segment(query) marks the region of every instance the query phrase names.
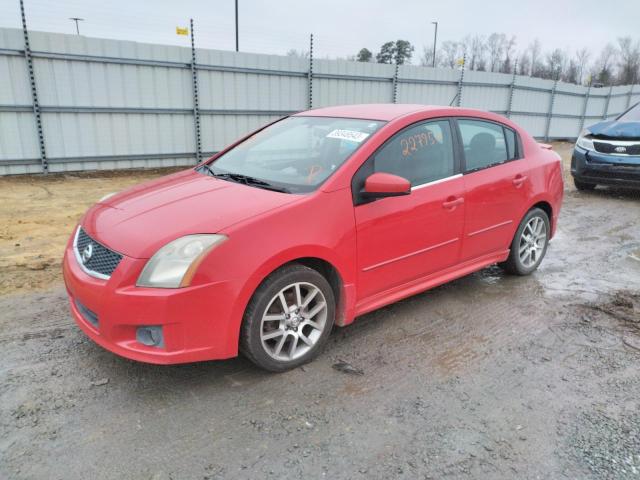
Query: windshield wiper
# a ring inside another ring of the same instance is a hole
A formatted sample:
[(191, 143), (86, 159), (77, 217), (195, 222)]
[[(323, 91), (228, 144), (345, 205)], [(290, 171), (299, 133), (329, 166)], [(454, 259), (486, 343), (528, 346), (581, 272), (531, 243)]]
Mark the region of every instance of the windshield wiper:
[(268, 182), (249, 176), (241, 174), (235, 173), (215, 173), (209, 166), (208, 170), (214, 177), (233, 181), (239, 183), (243, 183), (247, 185), (274, 191), (285, 193), (290, 193), (290, 191), (283, 187), (276, 186)]

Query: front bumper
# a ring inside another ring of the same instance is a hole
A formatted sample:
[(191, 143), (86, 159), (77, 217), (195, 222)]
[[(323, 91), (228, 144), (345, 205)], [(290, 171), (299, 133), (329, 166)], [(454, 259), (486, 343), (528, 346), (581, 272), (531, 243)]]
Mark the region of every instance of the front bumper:
[[(99, 345), (116, 354), (133, 360), (157, 364), (170, 364), (229, 358), (237, 355), (237, 337), (229, 327), (236, 295), (230, 282), (218, 282), (178, 289), (144, 288), (136, 287), (135, 282), (146, 261), (125, 256), (110, 278), (106, 280), (95, 278), (85, 273), (76, 260), (71, 241), (66, 248), (63, 264), (64, 278), (69, 297), (71, 312), (76, 322), (83, 332)], [(136, 340), (136, 332), (139, 326), (161, 326), (165, 344), (161, 347), (146, 346)]]
[(571, 173), (573, 177), (582, 182), (605, 185), (616, 185), (640, 188), (640, 156), (614, 155), (585, 150), (579, 147), (575, 147), (572, 157), (571, 166)]

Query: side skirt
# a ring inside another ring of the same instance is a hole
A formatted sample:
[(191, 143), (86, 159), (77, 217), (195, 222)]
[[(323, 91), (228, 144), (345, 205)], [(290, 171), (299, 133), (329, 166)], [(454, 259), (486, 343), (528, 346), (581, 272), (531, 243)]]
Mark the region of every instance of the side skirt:
[(355, 316), (359, 316), (382, 307), (464, 276), (479, 270), (494, 263), (505, 261), (509, 254), (509, 249), (501, 251), (487, 254), (424, 277), (419, 278), (363, 299), (356, 304), (355, 312)]

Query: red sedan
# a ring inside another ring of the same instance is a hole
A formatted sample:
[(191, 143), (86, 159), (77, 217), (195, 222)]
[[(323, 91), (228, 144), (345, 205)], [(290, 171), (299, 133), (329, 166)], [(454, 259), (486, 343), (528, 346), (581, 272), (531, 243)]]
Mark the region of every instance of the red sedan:
[(86, 213), (67, 245), (63, 271), (75, 320), (88, 336), (108, 350), (134, 360), (163, 364), (230, 358), (241, 352), (262, 368), (279, 372), (306, 363), (319, 352), (334, 326), (349, 325), (357, 316), (496, 263), (512, 274), (527, 275), (537, 269), (555, 232), (563, 195), (563, 182), (559, 156), (503, 116), (475, 110), (415, 105), (382, 105), (329, 106), (283, 118), (245, 137), (197, 167), (152, 181), (101, 200)]

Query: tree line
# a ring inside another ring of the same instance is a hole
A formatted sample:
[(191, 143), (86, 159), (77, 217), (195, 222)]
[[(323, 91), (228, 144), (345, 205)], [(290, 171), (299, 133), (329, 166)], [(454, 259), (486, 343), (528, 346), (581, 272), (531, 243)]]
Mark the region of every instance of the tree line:
[[(478, 35), (468, 36), (460, 41), (444, 41), (435, 53), (435, 66), (453, 69), (460, 64), (462, 58), (466, 59), (466, 68), (479, 71), (510, 73), (548, 79), (556, 79), (569, 83), (584, 85), (624, 85), (640, 83), (640, 40), (634, 40), (630, 37), (619, 37), (616, 43), (608, 43), (597, 53), (584, 48), (573, 51), (557, 48), (544, 52), (540, 41), (536, 39), (525, 48), (518, 50), (516, 36), (508, 36), (503, 33), (493, 33), (488, 36)], [(406, 40), (386, 41), (375, 54), (366, 47), (347, 60), (393, 64), (410, 64), (414, 56), (415, 47)], [(433, 45), (426, 45), (418, 61), (421, 66), (432, 66), (434, 62)]]

